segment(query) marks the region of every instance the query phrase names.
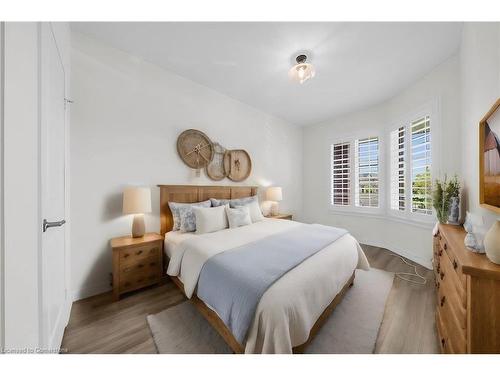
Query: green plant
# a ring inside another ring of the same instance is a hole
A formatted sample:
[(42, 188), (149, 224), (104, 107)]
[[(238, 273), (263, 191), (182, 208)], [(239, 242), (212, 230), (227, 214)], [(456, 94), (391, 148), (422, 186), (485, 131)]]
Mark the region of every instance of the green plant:
[(452, 197), (458, 197), (460, 190), (460, 184), (456, 175), (452, 179), (448, 181), (446, 174), (443, 180), (436, 179), (433, 188), (432, 199), (432, 203), (434, 208), (436, 212), (437, 217), (440, 223), (446, 223), (448, 216)]

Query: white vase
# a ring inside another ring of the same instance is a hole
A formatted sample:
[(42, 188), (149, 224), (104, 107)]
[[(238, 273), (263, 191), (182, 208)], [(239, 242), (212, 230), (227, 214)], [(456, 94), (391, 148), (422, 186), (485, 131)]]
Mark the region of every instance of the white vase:
[(489, 260), (496, 264), (500, 264), (500, 219), (497, 219), (491, 227), (486, 234), (484, 238), (484, 245), (486, 254)]

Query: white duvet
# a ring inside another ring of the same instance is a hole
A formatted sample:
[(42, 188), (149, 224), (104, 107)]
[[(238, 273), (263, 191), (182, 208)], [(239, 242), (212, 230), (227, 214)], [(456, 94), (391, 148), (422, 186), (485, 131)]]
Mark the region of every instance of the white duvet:
[[(253, 322), (248, 334), (245, 349), (245, 353), (291, 353), (293, 347), (300, 345), (307, 341), (311, 328), (324, 310), (343, 287), (356, 268), (369, 269), (369, 264), (359, 244), (350, 234), (346, 234), (330, 245), (321, 250), (284, 275), (266, 291), (259, 302)], [(167, 273), (172, 276), (178, 276), (184, 284), (186, 295), (190, 298), (194, 293), (202, 267), (209, 258), (217, 254), (279, 232), (291, 229), (301, 223), (287, 220), (266, 219), (247, 226), (199, 235), (175, 232), (166, 233), (165, 248), (170, 260)]]

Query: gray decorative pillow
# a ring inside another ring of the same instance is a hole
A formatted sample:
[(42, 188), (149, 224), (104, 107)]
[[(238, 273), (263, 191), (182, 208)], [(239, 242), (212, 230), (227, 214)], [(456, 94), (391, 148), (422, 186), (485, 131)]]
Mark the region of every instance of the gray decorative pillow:
[(217, 207), (222, 206), (228, 204), (232, 200), (228, 199), (220, 199), (210, 198), (210, 199), (212, 206), (213, 207)]
[(235, 208), (231, 208), (226, 205), (226, 212), (228, 220), (229, 226), (231, 228), (236, 228), (242, 226), (248, 225), (252, 223), (248, 206), (240, 206)]
[[(173, 231), (179, 231), (177, 230), (188, 231), (196, 231), (195, 218), (192, 208), (193, 206), (198, 207), (211, 207), (211, 203), (210, 200), (196, 203), (186, 203), (168, 202), (174, 220)], [(182, 225), (183, 217), (186, 222), (184, 225)]]
[(254, 201), (258, 201), (258, 198), (255, 194), (255, 196), (233, 199), (220, 199), (210, 198), (213, 207), (217, 207), (223, 205), (229, 204), (232, 208), (250, 203)]

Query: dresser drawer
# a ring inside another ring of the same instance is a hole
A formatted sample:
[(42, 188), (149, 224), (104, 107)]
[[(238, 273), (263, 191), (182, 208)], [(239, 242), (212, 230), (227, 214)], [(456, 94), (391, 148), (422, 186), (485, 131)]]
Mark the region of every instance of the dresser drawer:
[(458, 305), (465, 310), (467, 302), (466, 289), (459, 280), (459, 277), (456, 272), (451, 261), (446, 253), (440, 258), (440, 265), (438, 275), (438, 280), (440, 284), (445, 284), (444, 287), (447, 291), (447, 293), (453, 295), (453, 300)]
[(127, 275), (123, 273), (120, 278), (120, 293), (122, 293), (140, 288), (157, 283), (160, 279), (160, 274), (157, 269), (153, 270), (148, 270), (143, 272), (135, 273)]
[(145, 245), (128, 248), (120, 251), (120, 268), (121, 268), (127, 265), (135, 264), (139, 260), (140, 260), (154, 256), (159, 256), (161, 249), (161, 243), (153, 243), (151, 244), (147, 244)]
[(456, 311), (453, 310), (451, 301), (451, 297), (444, 292), (444, 294), (440, 288), (438, 295), (437, 308), (441, 324), (448, 336), (448, 340), (450, 341), (450, 345), (454, 350), (454, 352), (459, 352), (464, 353), (466, 345), (466, 314), (457, 316)]
[(439, 345), (442, 353), (449, 354), (466, 354), (466, 341), (461, 338), (457, 338), (454, 332), (450, 329), (445, 317), (444, 318), (438, 310), (436, 313), (436, 327), (438, 335)]
[(147, 258), (134, 259), (134, 261), (127, 264), (120, 264), (120, 271), (121, 275), (125, 276), (129, 274), (144, 272), (147, 270), (158, 270), (160, 266), (160, 260), (158, 255), (154, 255)]
[(453, 269), (457, 276), (457, 280), (465, 290), (466, 286), (466, 276), (462, 273), (461, 266), (458, 261), (456, 257), (445, 236), (440, 233), (438, 236), (439, 240), (440, 247), (448, 257)]

